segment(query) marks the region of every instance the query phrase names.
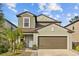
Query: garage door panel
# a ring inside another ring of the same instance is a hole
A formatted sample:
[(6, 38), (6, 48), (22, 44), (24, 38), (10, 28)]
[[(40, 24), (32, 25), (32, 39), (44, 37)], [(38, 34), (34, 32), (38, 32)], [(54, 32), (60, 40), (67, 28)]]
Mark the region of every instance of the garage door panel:
[(65, 37), (57, 37), (59, 36), (51, 37), (41, 37), (43, 36), (39, 37), (39, 48), (42, 49), (67, 49), (67, 37), (63, 36)]

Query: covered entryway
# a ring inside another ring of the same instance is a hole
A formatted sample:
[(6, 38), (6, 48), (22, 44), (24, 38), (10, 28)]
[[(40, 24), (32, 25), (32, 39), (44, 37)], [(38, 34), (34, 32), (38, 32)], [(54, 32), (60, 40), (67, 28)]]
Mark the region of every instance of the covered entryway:
[(33, 35), (25, 35), (25, 38), (26, 48), (32, 48), (33, 40)]
[(39, 49), (67, 49), (67, 36), (40, 36), (39, 35), (38, 40)]

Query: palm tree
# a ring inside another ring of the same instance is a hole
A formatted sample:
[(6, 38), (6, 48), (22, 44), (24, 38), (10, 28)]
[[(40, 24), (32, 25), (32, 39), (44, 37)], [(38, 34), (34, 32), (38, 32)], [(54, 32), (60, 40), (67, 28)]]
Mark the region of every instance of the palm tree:
[(8, 41), (10, 45), (10, 49), (12, 52), (12, 48), (13, 36), (12, 38), (13, 35), (11, 30), (10, 29), (6, 29), (6, 31), (5, 29), (3, 33), (4, 35), (2, 37), (8, 40)]
[(22, 31), (18, 28), (14, 30), (13, 30), (9, 28), (10, 29), (6, 28), (8, 29), (5, 29), (3, 33), (5, 34), (2, 36), (2, 37), (8, 40), (10, 45), (10, 51), (11, 51), (15, 52), (16, 42), (18, 39), (18, 37), (22, 37)]
[(14, 37), (13, 42), (13, 49), (15, 53), (16, 41), (20, 41), (17, 39), (23, 37), (22, 32), (23, 31), (19, 28), (16, 28), (13, 32), (13, 39)]

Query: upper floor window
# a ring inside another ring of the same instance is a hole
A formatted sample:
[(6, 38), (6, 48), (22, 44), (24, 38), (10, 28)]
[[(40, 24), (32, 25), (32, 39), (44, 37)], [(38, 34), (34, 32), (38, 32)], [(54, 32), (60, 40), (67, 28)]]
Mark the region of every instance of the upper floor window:
[(30, 28), (30, 17), (24, 17), (23, 20), (23, 27), (26, 28)]

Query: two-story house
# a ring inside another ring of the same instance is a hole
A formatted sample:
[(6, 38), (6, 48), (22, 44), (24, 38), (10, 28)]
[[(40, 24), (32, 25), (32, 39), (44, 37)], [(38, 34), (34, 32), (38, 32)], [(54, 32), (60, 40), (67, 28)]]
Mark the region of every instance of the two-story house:
[(70, 33), (74, 32), (70, 30), (66, 28), (65, 28), (60, 25), (62, 23), (59, 21), (54, 19), (42, 14), (38, 16), (37, 16), (30, 12), (24, 11), (26, 12), (23, 12), (17, 15), (18, 19), (18, 27), (21, 28), (24, 36), (23, 39), (24, 40), (26, 44), (26, 48), (32, 48), (32, 47), (34, 44), (38, 46), (39, 49), (72, 49), (71, 44), (72, 43), (69, 36), (70, 34)]
[(5, 28), (10, 28), (12, 30), (16, 29), (18, 27), (9, 21), (10, 20), (5, 19), (3, 24), (3, 28), (1, 26), (0, 28), (0, 32), (4, 30), (2, 29)]

